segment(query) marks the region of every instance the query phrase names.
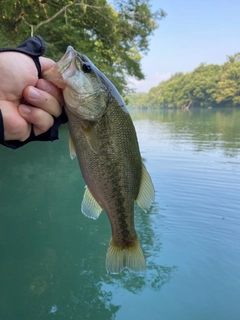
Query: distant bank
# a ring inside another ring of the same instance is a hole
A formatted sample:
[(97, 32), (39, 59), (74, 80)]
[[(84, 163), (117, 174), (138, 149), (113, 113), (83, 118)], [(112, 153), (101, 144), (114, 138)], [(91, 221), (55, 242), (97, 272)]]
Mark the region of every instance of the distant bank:
[(188, 73), (177, 73), (170, 78), (169, 80), (160, 82), (156, 87), (151, 88), (148, 93), (133, 93), (127, 96), (127, 102), (129, 107), (138, 108), (180, 108), (187, 109), (191, 107), (208, 107), (233, 106), (240, 107), (240, 52), (239, 52), (231, 56), (227, 56), (227, 61), (222, 65), (211, 64), (207, 65), (203, 63), (193, 71)]

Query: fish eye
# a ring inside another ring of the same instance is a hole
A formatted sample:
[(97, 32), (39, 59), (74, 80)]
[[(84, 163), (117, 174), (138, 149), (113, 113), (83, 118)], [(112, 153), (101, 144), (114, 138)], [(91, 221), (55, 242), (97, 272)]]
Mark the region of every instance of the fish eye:
[(86, 64), (83, 64), (82, 67), (83, 72), (86, 73), (91, 73), (91, 69), (92, 70), (90, 65)]

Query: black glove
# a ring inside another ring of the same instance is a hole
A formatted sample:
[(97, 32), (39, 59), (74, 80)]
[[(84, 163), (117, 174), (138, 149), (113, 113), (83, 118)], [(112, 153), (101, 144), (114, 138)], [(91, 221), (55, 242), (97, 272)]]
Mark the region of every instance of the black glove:
[[(63, 110), (62, 114), (57, 118), (53, 117), (54, 119), (54, 123), (52, 127), (46, 132), (37, 136), (34, 135), (33, 129), (28, 139), (22, 142), (17, 140), (4, 141), (4, 125), (1, 110), (0, 111), (0, 144), (13, 149), (16, 149), (24, 145), (29, 142), (34, 141), (53, 141), (58, 139), (58, 129), (60, 125), (66, 123), (68, 120), (67, 116)], [(38, 77), (41, 78), (41, 66), (39, 61), (39, 57), (44, 53), (46, 48), (46, 44), (44, 40), (39, 36), (35, 36), (28, 39), (22, 43), (16, 48), (0, 48), (0, 52), (7, 51), (13, 51), (23, 53), (29, 55), (33, 60), (35, 64), (38, 71)]]

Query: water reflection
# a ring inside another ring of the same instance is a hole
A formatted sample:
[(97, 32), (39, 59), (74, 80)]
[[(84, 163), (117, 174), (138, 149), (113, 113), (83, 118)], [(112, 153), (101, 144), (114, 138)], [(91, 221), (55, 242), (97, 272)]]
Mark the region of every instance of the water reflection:
[(148, 270), (145, 274), (137, 275), (126, 270), (119, 275), (114, 276), (106, 273), (105, 266), (105, 261), (110, 235), (110, 224), (104, 212), (96, 222), (81, 215), (80, 208), (84, 190), (84, 182), (81, 176), (77, 162), (72, 162), (69, 157), (67, 144), (68, 132), (63, 128), (60, 141), (50, 144), (38, 143), (29, 145), (17, 151), (0, 148), (0, 154), (1, 178), (0, 253), (1, 257), (0, 268), (0, 299), (1, 303), (0, 318), (6, 319), (27, 319), (42, 319), (50, 318), (59, 319), (114, 319), (118, 311), (121, 307), (121, 303), (112, 303), (114, 289), (119, 288), (136, 294), (147, 288), (155, 291), (160, 289), (162, 285), (169, 281), (171, 272), (175, 267), (162, 266), (155, 261), (161, 250), (161, 241), (159, 235), (155, 233), (153, 224), (159, 222), (161, 218), (157, 204), (153, 205), (150, 212), (146, 214), (136, 204), (136, 225), (147, 260)]
[[(106, 274), (105, 261), (111, 231), (109, 221), (104, 212), (96, 222), (86, 218), (80, 211), (84, 187), (77, 161), (70, 161), (68, 149), (68, 133), (65, 126), (61, 131), (60, 141), (52, 143), (35, 143), (15, 151), (0, 147), (0, 320), (35, 319), (124, 319), (134, 317), (141, 319), (159, 319), (160, 313), (163, 319), (175, 319), (188, 313), (184, 319), (206, 319), (204, 297), (209, 301), (216, 296), (217, 310), (226, 307), (225, 300), (229, 295), (233, 304), (239, 295), (239, 260), (233, 260), (239, 253), (239, 217), (239, 158), (229, 158), (240, 154), (240, 109), (195, 109), (188, 112), (176, 110), (133, 112), (143, 157), (153, 178), (156, 190), (156, 201), (146, 215), (136, 204), (135, 212), (136, 226), (147, 261), (147, 273), (138, 275), (125, 270), (119, 275)], [(211, 308), (212, 318), (223, 319), (220, 313)], [(230, 316), (237, 312), (236, 307), (227, 310)], [(219, 280), (229, 282), (224, 287)], [(145, 300), (148, 309), (143, 313)], [(136, 304), (130, 309), (132, 301)], [(174, 309), (171, 301), (175, 301)]]
[(161, 215), (157, 215), (158, 207), (156, 203), (155, 203), (147, 214), (143, 212), (136, 204), (135, 209), (135, 214), (136, 228), (138, 232), (147, 262), (147, 269), (146, 273), (140, 274), (132, 273), (125, 269), (120, 275), (110, 275), (104, 279), (107, 284), (111, 284), (117, 287), (121, 286), (123, 288), (134, 294), (139, 293), (145, 289), (148, 288), (152, 290), (157, 291), (166, 283), (170, 280), (172, 271), (176, 270), (178, 268), (175, 266), (164, 266), (158, 263), (156, 259), (160, 254), (161, 248), (161, 243), (159, 233), (156, 233), (154, 229), (154, 223), (158, 229), (161, 224)]
[[(236, 108), (214, 108), (210, 109), (198, 108), (185, 111), (181, 109), (177, 110), (166, 109), (160, 110), (131, 110), (131, 115), (135, 121), (145, 120), (150, 121), (150, 125), (154, 123), (158, 125), (160, 124), (165, 125), (172, 136), (171, 138), (175, 140), (184, 139), (191, 141), (196, 147), (195, 151), (203, 151), (209, 149), (219, 149), (223, 151), (226, 156), (233, 157), (237, 156), (239, 154), (240, 144), (240, 110)], [(159, 137), (161, 139), (160, 134)]]

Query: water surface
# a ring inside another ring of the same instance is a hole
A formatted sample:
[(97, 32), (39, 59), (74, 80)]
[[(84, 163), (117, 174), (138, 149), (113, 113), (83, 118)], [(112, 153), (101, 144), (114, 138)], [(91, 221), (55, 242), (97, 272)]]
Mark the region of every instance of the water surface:
[(195, 109), (187, 112), (182, 110), (136, 111), (131, 112), (138, 135), (142, 156), (155, 185), (156, 199), (147, 215), (136, 206), (136, 226), (147, 261), (147, 272), (139, 276), (126, 270), (119, 275), (108, 275), (105, 269), (105, 257), (111, 233), (109, 222), (104, 211), (97, 221), (85, 218), (80, 209), (85, 184), (80, 173), (77, 161), (71, 161), (69, 157), (67, 127), (62, 127), (59, 141), (52, 143), (32, 143), (16, 151), (0, 146), (0, 319), (9, 320), (56, 319), (81, 319), (106, 320), (110, 319), (167, 320), (239, 319), (240, 311), (240, 215), (240, 109)]

